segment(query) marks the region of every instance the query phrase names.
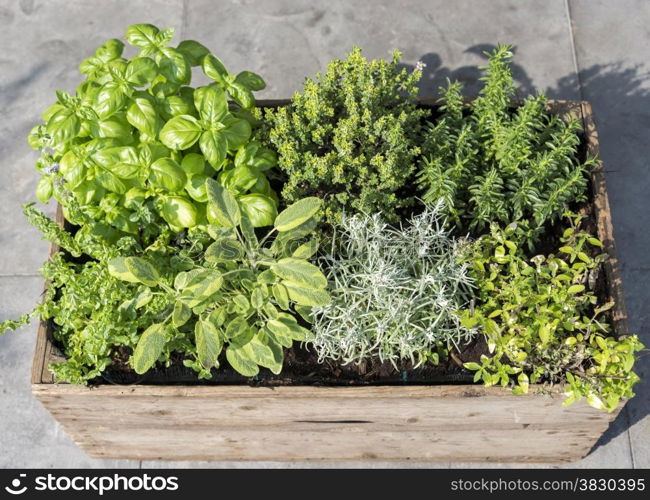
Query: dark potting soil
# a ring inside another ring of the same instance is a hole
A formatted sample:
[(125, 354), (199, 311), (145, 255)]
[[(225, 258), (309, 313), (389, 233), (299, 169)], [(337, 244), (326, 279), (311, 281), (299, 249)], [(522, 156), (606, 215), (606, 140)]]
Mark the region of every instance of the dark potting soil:
[(316, 353), (306, 347), (302, 348), (297, 346), (285, 350), (285, 359), (281, 373), (277, 375), (262, 367), (257, 377), (244, 377), (231, 368), (222, 353), (220, 360), (220, 368), (212, 370), (212, 378), (208, 380), (199, 380), (195, 372), (183, 365), (184, 356), (178, 355), (173, 356), (169, 367), (159, 366), (142, 375), (137, 375), (127, 363), (131, 353), (130, 349), (122, 349), (115, 357), (113, 363), (101, 377), (93, 381), (92, 384), (152, 384), (169, 385), (178, 384), (213, 385), (231, 385), (244, 384), (256, 386), (316, 385), (325, 386), (462, 384), (471, 383), (473, 379), (473, 373), (461, 367), (463, 362), (478, 361), (481, 355), (488, 353), (485, 339), (481, 336), (460, 347), (459, 351), (437, 365), (426, 363), (415, 369), (410, 361), (403, 361), (395, 367), (389, 362), (381, 362), (377, 359), (366, 360), (359, 365), (353, 364), (342, 365), (338, 362), (330, 360), (319, 362)]

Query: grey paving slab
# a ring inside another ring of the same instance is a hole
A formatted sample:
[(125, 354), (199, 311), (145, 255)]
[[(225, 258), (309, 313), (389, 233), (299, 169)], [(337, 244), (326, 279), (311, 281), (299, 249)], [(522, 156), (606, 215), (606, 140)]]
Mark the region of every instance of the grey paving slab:
[[(642, 380), (635, 387), (636, 397), (628, 402), (625, 409), (627, 418), (633, 463), (636, 468), (650, 468), (650, 353), (646, 352), (637, 363), (636, 370)], [(638, 333), (646, 346), (650, 348), (650, 331), (648, 327), (648, 319), (650, 319), (650, 309), (648, 305), (648, 298), (650, 278), (650, 269), (631, 269), (627, 268), (623, 275), (631, 332)]]
[[(452, 3), (444, 0), (412, 1), (378, 0), (281, 1), (226, 0), (217, 3), (209, 0), (192, 0), (187, 14), (184, 35), (200, 40), (217, 53), (231, 70), (253, 69), (264, 76), (269, 86), (259, 95), (275, 98), (289, 97), (302, 86), (305, 77), (324, 69), (329, 60), (341, 57), (356, 45), (362, 47), (368, 57), (387, 57), (395, 47), (403, 53), (405, 62), (411, 65), (420, 60), (427, 64), (422, 89), (424, 95), (433, 95), (448, 76), (466, 82), (470, 93), (475, 92), (478, 73), (476, 66), (483, 63), (482, 51), (499, 42), (515, 44), (517, 48), (517, 75), (522, 77), (525, 92), (536, 86), (542, 89), (553, 85), (558, 77), (574, 72), (573, 58), (564, 0), (537, 0), (522, 2), (515, 0), (456, 0)], [(525, 75), (520, 71), (523, 66), (528, 71)], [(577, 88), (570, 97), (577, 97)]]
[(41, 112), (54, 101), (56, 89), (74, 90), (80, 80), (77, 68), (81, 60), (94, 52), (95, 48), (109, 38), (123, 36), (125, 27), (132, 23), (147, 21), (161, 25), (181, 25), (183, 6), (182, 0), (160, 0), (142, 1), (116, 0), (111, 2), (74, 0), (59, 1), (29, 0), (1, 0), (0, 5), (0, 45), (2, 52), (0, 59), (0, 167), (3, 173), (3, 181), (0, 185), (0, 247), (13, 250), (4, 252), (0, 264), (0, 275), (15, 273), (34, 273), (47, 253), (47, 244), (40, 241), (38, 233), (30, 228), (21, 214), (21, 205), (34, 199), (34, 191), (38, 177), (33, 165), (38, 155), (27, 146), (26, 138), (31, 127), (38, 123)]
[[(646, 0), (619, 0), (615, 4), (602, 0), (569, 0), (583, 97), (593, 103), (601, 142), (601, 154), (607, 170), (607, 182), (611, 205), (619, 256), (624, 272), (624, 286), (631, 331), (640, 335), (646, 346), (650, 346), (650, 331), (647, 320), (650, 316), (650, 230), (650, 212), (647, 193), (650, 188), (650, 143), (647, 138), (650, 125), (650, 65), (648, 61), (650, 37), (650, 9)], [(650, 356), (644, 355), (638, 364), (638, 371), (644, 380), (636, 387), (637, 397), (629, 402), (626, 410), (630, 424), (630, 439), (635, 467), (650, 467)]]
[[(54, 468), (139, 467), (139, 461), (98, 460), (90, 459), (70, 440), (46, 410), (32, 397), (30, 385), (31, 363), (36, 339), (34, 326), (30, 326), (13, 333), (0, 335), (0, 419), (3, 423), (0, 427), (0, 468)], [(39, 299), (43, 284), (41, 279), (33, 277), (0, 277), (0, 321), (18, 316)]]

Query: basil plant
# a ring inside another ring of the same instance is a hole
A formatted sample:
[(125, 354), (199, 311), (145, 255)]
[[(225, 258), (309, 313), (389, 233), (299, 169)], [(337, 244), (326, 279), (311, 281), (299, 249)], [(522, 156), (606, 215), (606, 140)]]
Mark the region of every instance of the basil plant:
[[(222, 62), (197, 41), (187, 40), (174, 47), (169, 46), (174, 29), (161, 30), (149, 24), (137, 24), (126, 29), (126, 41), (140, 50), (131, 60), (123, 57), (124, 44), (116, 39), (106, 41), (93, 55), (82, 62), (79, 69), (86, 77), (73, 94), (57, 91), (57, 102), (44, 111), (42, 124), (32, 129), (29, 139), (31, 146), (43, 152), (36, 165), (42, 176), (37, 187), (37, 198), (45, 204), (52, 196), (62, 205), (67, 219), (74, 223), (94, 226), (93, 230), (116, 241), (120, 236), (133, 235), (150, 242), (168, 227), (176, 234), (187, 228), (209, 224), (215, 220), (207, 204), (206, 179), (214, 179), (233, 194), (254, 227), (270, 225), (277, 214), (277, 197), (269, 185), (265, 172), (276, 164), (275, 153), (253, 140), (254, 128), (259, 125), (252, 112), (255, 102), (252, 92), (266, 87), (263, 78), (246, 70), (236, 75), (229, 74)], [(191, 72), (198, 65), (213, 82), (205, 87), (190, 88)], [(72, 205), (81, 207), (81, 212), (69, 210)]]
[(201, 258), (190, 262), (186, 270), (174, 275), (157, 268), (155, 256), (116, 257), (109, 262), (109, 271), (112, 276), (124, 281), (143, 284), (155, 294), (164, 296), (168, 306), (160, 321), (152, 325), (142, 334), (134, 351), (131, 362), (136, 372), (142, 374), (152, 368), (158, 360), (163, 360), (179, 337), (193, 339), (194, 347), (186, 350), (195, 353), (194, 359), (186, 359), (184, 364), (196, 370), (201, 378), (211, 378), (211, 369), (219, 367), (221, 354), (225, 348), (225, 358), (236, 371), (245, 376), (257, 376), (260, 365), (277, 374), (282, 370), (284, 348), (291, 347), (293, 341), (308, 341), (311, 337), (310, 330), (300, 324), (309, 321), (311, 307), (328, 305), (327, 279), (318, 267), (308, 261), (318, 250), (318, 242), (312, 238), (322, 202), (317, 198), (305, 198), (291, 205), (273, 219), (273, 228), (263, 239), (258, 239), (249, 215), (232, 192), (211, 178), (205, 184), (209, 209), (219, 224), (207, 226), (210, 239)]

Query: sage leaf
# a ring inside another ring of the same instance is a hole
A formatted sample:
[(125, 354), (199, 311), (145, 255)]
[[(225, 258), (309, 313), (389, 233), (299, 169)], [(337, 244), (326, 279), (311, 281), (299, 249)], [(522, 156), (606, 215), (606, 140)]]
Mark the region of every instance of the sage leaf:
[(128, 257), (123, 260), (128, 270), (139, 282), (152, 287), (157, 285), (160, 280), (160, 276), (154, 266), (146, 260), (140, 257)]
[(327, 305), (331, 302), (331, 298), (328, 293), (328, 292), (322, 289), (315, 289), (307, 287), (288, 281), (283, 281), (282, 284), (286, 287), (290, 299), (300, 305), (309, 306), (323, 306)]
[(287, 257), (279, 260), (271, 266), (271, 270), (278, 276), (284, 280), (304, 287), (319, 290), (327, 287), (327, 280), (318, 267), (302, 259)]
[(167, 337), (167, 328), (162, 324), (154, 324), (145, 330), (139, 340), (132, 357), (132, 365), (137, 374), (143, 374), (152, 368), (161, 355), (165, 346)]
[(232, 368), (242, 375), (249, 377), (256, 376), (259, 372), (259, 367), (257, 363), (251, 360), (249, 352), (240, 347), (230, 345), (226, 350), (226, 357)]
[(135, 283), (139, 283), (140, 281), (127, 267), (125, 257), (117, 257), (111, 259), (108, 263), (108, 270), (110, 275), (120, 280)]
[(214, 215), (221, 225), (228, 227), (234, 227), (239, 225), (241, 220), (241, 215), (239, 207), (234, 197), (228, 190), (224, 188), (213, 179), (207, 179), (207, 187), (208, 201), (214, 211)]
[(177, 328), (182, 326), (188, 322), (192, 315), (192, 310), (181, 301), (176, 301), (173, 308), (172, 317), (172, 324)]
[(279, 214), (275, 221), (274, 226), (279, 232), (284, 232), (298, 227), (316, 214), (320, 210), (322, 203), (321, 199), (314, 197), (308, 197), (300, 200), (291, 205)]
[(199, 320), (195, 326), (195, 339), (197, 350), (197, 356), (202, 366), (208, 370), (218, 365), (218, 359), (223, 347), (223, 342), (217, 329), (211, 322), (204, 320)]

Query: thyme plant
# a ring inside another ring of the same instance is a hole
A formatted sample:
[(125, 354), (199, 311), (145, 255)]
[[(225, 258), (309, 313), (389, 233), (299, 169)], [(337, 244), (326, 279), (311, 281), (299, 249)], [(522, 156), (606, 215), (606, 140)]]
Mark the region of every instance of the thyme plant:
[(289, 105), (267, 113), (270, 122), (269, 141), (278, 151), (278, 166), (287, 175), (282, 195), (289, 203), (307, 195), (325, 198), (325, 216), (328, 222), (338, 222), (343, 211), (373, 213), (377, 212), (390, 221), (399, 221), (398, 210), (413, 203), (413, 196), (408, 187), (413, 175), (415, 160), (420, 152), (419, 136), (425, 111), (416, 108), (417, 83), (422, 74), (419, 69), (410, 73), (398, 69), (400, 53), (395, 52), (391, 61), (377, 60), (367, 61), (359, 48), (355, 48), (345, 59), (330, 62), (326, 72), (306, 81), (303, 91), (294, 95)]
[(475, 330), (462, 326), (457, 312), (466, 306), (471, 296), (472, 279), (468, 275), (467, 265), (461, 262), (463, 245), (449, 236), (440, 214), (442, 207), (438, 204), (415, 216), (405, 226), (393, 227), (384, 222), (380, 214), (343, 216), (339, 225), (335, 226), (330, 251), (319, 258), (320, 267), (325, 269), (330, 286), (331, 304), (313, 309), (312, 342), (321, 360), (326, 358), (357, 363), (375, 356), (382, 361), (387, 360), (394, 364), (403, 359), (407, 359), (418, 365), (430, 358), (440, 343), (450, 346), (469, 340)]

